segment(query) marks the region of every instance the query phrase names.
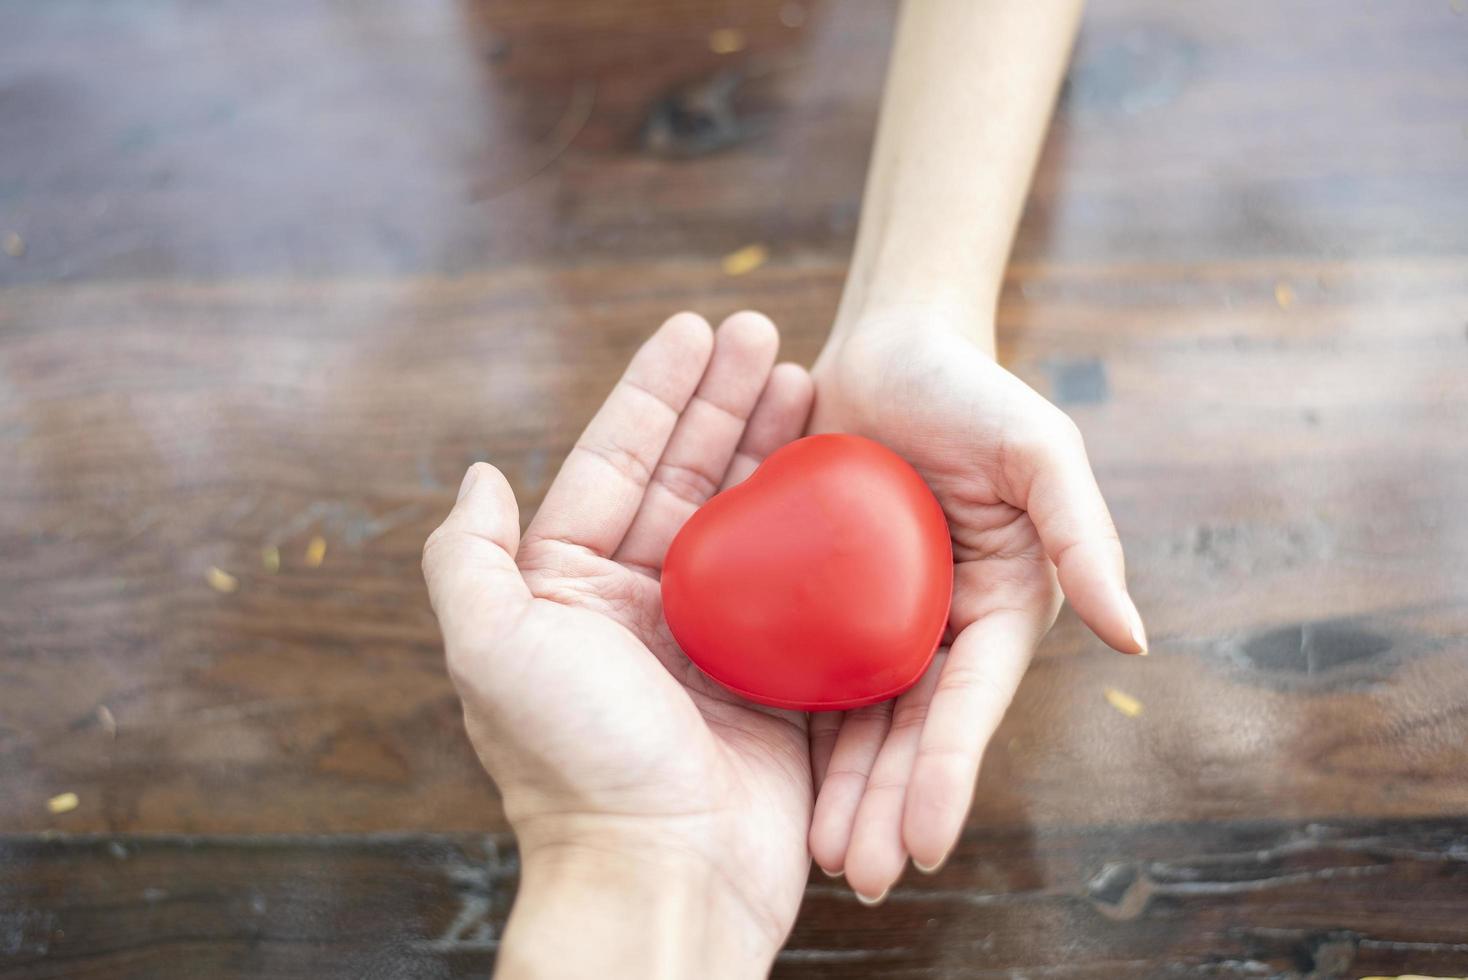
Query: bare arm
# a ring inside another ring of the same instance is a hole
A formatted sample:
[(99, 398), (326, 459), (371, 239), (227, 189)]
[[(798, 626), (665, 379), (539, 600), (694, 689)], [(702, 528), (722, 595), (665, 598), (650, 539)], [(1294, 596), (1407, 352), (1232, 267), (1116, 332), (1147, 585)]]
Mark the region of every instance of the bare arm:
[(940, 650), (926, 678), (895, 702), (854, 713), (813, 715), (811, 723), (812, 772), (818, 791), (809, 843), (813, 857), (827, 872), (842, 872), (864, 901), (879, 901), (910, 860), (925, 871), (942, 864), (959, 837), (973, 795), (980, 759), (1064, 597), (1101, 640), (1125, 654), (1146, 652), (1146, 632), (1127, 591), (1121, 547), (1074, 422), (994, 360), (994, 317), (1006, 260), (1080, 16), (1079, 0), (910, 0), (904, 5), (872, 160), (855, 254), (832, 333), (814, 371), (817, 393), (812, 429), (857, 432), (890, 446), (917, 467), (944, 507), (953, 540), (955, 564), (949, 647)]
[(903, 6), (870, 167), (856, 248), (836, 321), (836, 335), (879, 319), (884, 310), (911, 310), (916, 298), (949, 315), (929, 322), (958, 326), (978, 345), (993, 355), (992, 316), (1011, 243), (1080, 19), (1081, 0), (920, 0)]

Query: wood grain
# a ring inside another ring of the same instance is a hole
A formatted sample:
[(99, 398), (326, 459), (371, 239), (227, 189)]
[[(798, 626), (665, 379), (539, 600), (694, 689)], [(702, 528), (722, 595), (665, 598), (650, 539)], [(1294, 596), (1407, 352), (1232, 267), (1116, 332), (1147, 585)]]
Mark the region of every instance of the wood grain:
[[(1296, 824), (1276, 822), (1143, 825), (1132, 828), (985, 830), (970, 833), (938, 877), (901, 882), (881, 909), (863, 909), (846, 889), (817, 875), (808, 888), (805, 914), (775, 966), (774, 977), (1060, 977), (1090, 980), (1142, 977), (1326, 980), (1407, 973), (1456, 976), (1468, 960), (1468, 926), (1461, 899), (1468, 886), (1468, 823), (1457, 820)], [(0, 975), (18, 980), (58, 977), (469, 977), (488, 973), (511, 900), (518, 864), (508, 837), (414, 834), (289, 838), (93, 837), (7, 838), (0, 850)]]
[[(543, 331), (523, 331), (525, 270), (448, 283), (336, 287), (328, 303), (314, 285), (182, 286), (148, 300), (148, 326), (108, 329), (154, 287), (130, 284), (13, 288), (1, 323), (25, 410), (7, 508), (6, 703), (0, 817), (13, 830), (286, 832), (501, 828), (493, 794), (466, 747), (415, 563), (467, 462), (489, 456), (512, 476), (530, 509), (603, 390), (603, 383), (680, 289), (713, 313), (752, 299), (782, 318), (796, 357), (813, 352), (822, 300), (838, 271), (770, 270), (755, 283), (643, 264), (635, 281), (598, 267), (557, 274), (564, 293), (597, 297), (591, 324), (542, 312)], [(1042, 273), (1016, 266), (1002, 314), (1008, 360), (1050, 394), (1068, 365), (1087, 364), (1105, 380), (1105, 400), (1072, 403), (1128, 546), (1133, 582), (1152, 623), (1156, 655), (1142, 662), (1110, 657), (1067, 615), (1046, 645), (991, 753), (975, 813), (980, 822), (1461, 813), (1468, 804), (1463, 768), (1468, 726), (1464, 429), (1468, 343), (1450, 309), (1468, 297), (1468, 275), (1460, 263), (1408, 262)], [(83, 347), (100, 363), (132, 367), (89, 383), (57, 368)], [(200, 317), (199, 312), (267, 302), (270, 321)], [(1121, 717), (1101, 697), (1110, 685), (1143, 701), (1141, 718)], [(46, 798), (78, 791), (83, 806), (58, 820), (45, 812)], [(239, 576), (239, 592), (221, 596), (205, 580), (211, 565)], [(1296, 283), (1299, 299), (1283, 312), (1272, 298), (1276, 276)], [(303, 565), (310, 536), (330, 541), (322, 568)], [(433, 331), (400, 315), (406, 303), (432, 313)], [(265, 572), (259, 550), (279, 546), (282, 571)], [(1306, 631), (1331, 648), (1306, 658)], [(104, 704), (117, 724), (113, 735), (96, 716)]]
[[(498, 799), (467, 747), (416, 565), (467, 464), (489, 458), (510, 475), (527, 516), (629, 353), (671, 311), (764, 309), (783, 327), (786, 356), (808, 363), (823, 342), (849, 254), (894, 11), (892, 3), (449, 0), (419, 3), (0, 3), (0, 833), (0, 974), (153, 976), (178, 954), (200, 975), (479, 971), (511, 885)], [(1468, 65), (1468, 17), (1453, 3), (1107, 0), (1091, 7), (1034, 186), (999, 309), (1001, 358), (1077, 418), (1121, 531), (1155, 651), (1145, 662), (1108, 656), (1067, 612), (1045, 644), (988, 756), (960, 861), (937, 879), (907, 880), (883, 912), (863, 913), (824, 879), (814, 887), (781, 973), (817, 976), (1324, 976), (1467, 973), (1460, 860), (1468, 787)], [(721, 272), (720, 257), (757, 242), (771, 261), (738, 279)], [(466, 895), (490, 904), (472, 930), (440, 949)], [(1188, 890), (1222, 853), (1235, 890)], [(741, 50), (714, 53), (710, 32), (737, 29)], [(1110, 707), (1108, 688), (1141, 702), (1134, 719)], [(230, 594), (209, 587), (211, 567), (236, 578)], [(46, 801), (67, 791), (80, 806), (52, 815)], [(315, 537), (328, 546), (319, 568), (305, 561)]]

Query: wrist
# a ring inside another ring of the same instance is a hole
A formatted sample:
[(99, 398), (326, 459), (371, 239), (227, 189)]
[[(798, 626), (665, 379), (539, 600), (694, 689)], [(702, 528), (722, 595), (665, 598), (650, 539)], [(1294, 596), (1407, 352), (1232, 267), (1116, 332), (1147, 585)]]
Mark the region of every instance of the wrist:
[(941, 256), (948, 253), (913, 244), (898, 249), (888, 234), (878, 241), (860, 240), (837, 311), (828, 349), (857, 334), (907, 335), (938, 332), (962, 335), (992, 356), (995, 348), (994, 329), (998, 300), (1003, 281), (1003, 264), (946, 268)]
[[(863, 352), (855, 359), (880, 363), (901, 354), (913, 342), (937, 340), (944, 343), (960, 337), (991, 358), (996, 355), (993, 306), (963, 297), (930, 294), (919, 300), (856, 305), (843, 302), (829, 337), (812, 370), (818, 378), (835, 370), (835, 362), (843, 356)], [(868, 363), (863, 366), (869, 368), (877, 365)]]
[(744, 896), (706, 856), (670, 846), (666, 836), (602, 827), (592, 833), (553, 837), (521, 835), (521, 870), (519, 890), (500, 951), (497, 975), (503, 977), (763, 977), (768, 972), (784, 936), (775, 924), (761, 920)]
[(1004, 274), (1003, 255), (992, 261), (974, 257), (975, 250), (961, 242), (938, 240), (931, 233), (918, 239), (884, 227), (880, 234), (867, 234), (863, 226), (837, 311), (832, 340), (864, 330), (917, 332), (940, 331), (959, 334), (993, 353), (993, 327)]

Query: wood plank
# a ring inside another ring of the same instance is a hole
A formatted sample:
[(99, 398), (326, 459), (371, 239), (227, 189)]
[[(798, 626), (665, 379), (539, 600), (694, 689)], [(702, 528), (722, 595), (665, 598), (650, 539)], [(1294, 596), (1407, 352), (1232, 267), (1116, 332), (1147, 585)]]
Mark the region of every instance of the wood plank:
[[(1458, 821), (1288, 822), (1173, 824), (1118, 828), (991, 829), (966, 835), (949, 866), (933, 878), (909, 874), (880, 910), (863, 909), (848, 891), (816, 874), (794, 933), (776, 965), (775, 977), (1055, 977), (1108, 980), (1123, 976), (1318, 980), (1397, 974), (1460, 975), (1468, 961), (1468, 921), (1461, 912), (1468, 883), (1468, 822)], [(518, 860), (506, 836), (416, 835), (243, 837), (9, 836), (0, 839), (0, 975), (7, 978), (192, 976), (239, 977), (483, 976), (491, 965), (514, 889)]]
[[(416, 568), (418, 548), (469, 461), (488, 457), (508, 471), (529, 513), (572, 439), (639, 338), (672, 309), (766, 308), (786, 328), (788, 357), (811, 359), (840, 290), (891, 20), (890, 3), (806, 4), (800, 26), (785, 26), (785, 3), (420, 4), (114, 5), (0, 5), (0, 234), (21, 234), (21, 255), (0, 254), (0, 822), (8, 830), (252, 833), (504, 829), (496, 797), (465, 745)], [(1067, 614), (1046, 645), (987, 761), (973, 826), (1218, 818), (1449, 815), (1468, 809), (1468, 541), (1464, 529), (1468, 271), (1465, 19), (1448, 4), (1239, 3), (1221, 7), (1121, 0), (1093, 6), (1038, 178), (1000, 313), (1003, 358), (1078, 418), (1130, 549), (1131, 570), (1158, 649), (1146, 665), (1107, 658)], [(657, 112), (700, 105), (729, 70), (738, 135), (716, 152), (685, 132), (673, 147), (643, 137)], [(722, 276), (718, 256), (753, 239), (771, 244), (771, 264), (739, 280)], [(596, 102), (564, 148), (554, 139), (589, 77)], [(707, 31), (734, 23), (748, 46), (731, 57), (708, 50)], [(1140, 698), (1144, 715), (1128, 721), (1105, 704), (1107, 686)], [(239, 578), (230, 596), (207, 587), (213, 565)], [(44, 801), (76, 791), (80, 808), (53, 818)], [(322, 568), (303, 562), (314, 535), (329, 542)], [(262, 567), (263, 547), (280, 548), (280, 573)]]
[[(200, 10), (180, 0), (131, 8), (84, 0), (0, 5), (0, 130), (11, 135), (0, 161), (0, 220), (28, 243), (24, 262), (0, 261), (0, 282), (122, 278), (181, 280), (267, 276), (461, 274), (509, 262), (573, 264), (638, 256), (710, 258), (754, 240), (772, 243), (778, 256), (844, 256), (850, 247), (893, 16), (888, 0), (798, 4), (800, 26), (784, 26), (787, 0), (738, 3), (594, 0), (550, 6), (512, 1), (342, 4), (231, 1)], [(1468, 19), (1444, 2), (1341, 4), (1326, 0), (1177, 5), (1156, 0), (1112, 0), (1092, 5), (1016, 252), (1020, 259), (1086, 263), (1166, 257), (1198, 263), (1263, 256), (1461, 255), (1468, 243), (1463, 119), (1468, 118)], [(643, 134), (669, 104), (685, 112), (689, 158), (658, 154)], [(745, 33), (746, 48), (729, 56), (709, 50), (708, 33), (732, 25)]]
[[(509, 473), (528, 517), (574, 437), (638, 341), (672, 310), (766, 309), (784, 329), (787, 357), (810, 362), (835, 309), (853, 233), (895, 5), (885, 0), (665, 0), (147, 3), (0, 3), (0, 736), (0, 977), (483, 976), (513, 895), (516, 859), (494, 790), (468, 749), (417, 569), (417, 552), (469, 461), (488, 457)], [(1146, 662), (1109, 657), (1067, 612), (1045, 644), (988, 756), (964, 842), (938, 877), (907, 876), (878, 911), (817, 874), (777, 976), (1353, 978), (1375, 974), (1468, 975), (1468, 523), (1468, 129), (1468, 16), (1454, 3), (1108, 0), (1091, 6), (1019, 235), (999, 314), (1002, 359), (1078, 419), (1121, 529), (1155, 649)], [(752, 241), (769, 246), (770, 264), (736, 280), (721, 274), (719, 257)], [(710, 31), (734, 27), (746, 44), (728, 55), (710, 50)], [(1135, 719), (1108, 706), (1108, 688), (1142, 703)], [(233, 594), (208, 587), (211, 566), (236, 576)], [(78, 809), (52, 816), (45, 801), (75, 791)], [(304, 560), (314, 536), (329, 546), (320, 568)]]
[[(677, 294), (714, 315), (751, 300), (783, 321), (794, 357), (813, 353), (840, 276), (836, 266), (768, 269), (744, 282), (668, 263), (557, 272), (560, 309), (540, 307), (541, 271), (523, 268), (431, 283), (26, 286), (11, 289), (0, 315), (0, 356), (12, 367), (11, 398), (0, 412), (13, 478), (0, 487), (0, 682), (0, 825), (13, 830), (256, 832), (503, 829), (496, 798), (466, 746), (417, 568), (417, 552), (469, 461), (487, 456), (511, 474), (527, 516), (616, 369)], [(1468, 547), (1460, 512), (1468, 487), (1468, 351), (1459, 312), (1468, 301), (1468, 265), (1422, 259), (1394, 262), (1120, 266), (1073, 271), (1016, 265), (1001, 312), (1005, 357), (1024, 377), (1065, 404), (1081, 424), (1129, 549), (1132, 580), (1153, 628), (1155, 656), (1140, 662), (1107, 656), (1067, 613), (1043, 649), (988, 759), (973, 819), (979, 824), (1292, 816), (1456, 814), (1468, 810)], [(1140, 719), (1119, 716), (1101, 695), (1113, 686), (1143, 701)], [(240, 578), (236, 594), (212, 592), (204, 574), (215, 565)], [(80, 794), (79, 810), (53, 818), (44, 801), (63, 790)], [(330, 543), (323, 567), (306, 568), (303, 552), (317, 533)], [(280, 573), (261, 567), (264, 546), (281, 548)], [(1290, 310), (1276, 305), (1276, 283), (1293, 283)]]

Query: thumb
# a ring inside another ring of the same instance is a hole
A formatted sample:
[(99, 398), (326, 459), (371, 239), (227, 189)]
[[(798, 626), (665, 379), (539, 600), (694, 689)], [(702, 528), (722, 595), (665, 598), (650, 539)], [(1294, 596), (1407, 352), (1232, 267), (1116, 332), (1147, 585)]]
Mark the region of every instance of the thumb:
[(1040, 421), (1014, 443), (1005, 458), (1006, 480), (1018, 499), (1010, 501), (1028, 512), (1049, 558), (1056, 566), (1062, 591), (1079, 616), (1098, 637), (1121, 653), (1146, 654), (1147, 640), (1144, 625), (1126, 586), (1123, 553), (1118, 535), (1087, 458), (1081, 434), (1072, 420), (1030, 389), (1024, 393), (1038, 402), (1041, 410), (1024, 413)]
[(464, 477), (454, 509), (424, 544), (422, 566), (432, 605), (443, 632), (451, 664), (466, 641), (499, 635), (531, 598), (514, 558), (519, 542), (519, 514), (513, 491), (501, 472), (486, 462), (473, 464)]

